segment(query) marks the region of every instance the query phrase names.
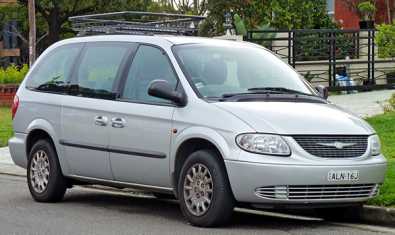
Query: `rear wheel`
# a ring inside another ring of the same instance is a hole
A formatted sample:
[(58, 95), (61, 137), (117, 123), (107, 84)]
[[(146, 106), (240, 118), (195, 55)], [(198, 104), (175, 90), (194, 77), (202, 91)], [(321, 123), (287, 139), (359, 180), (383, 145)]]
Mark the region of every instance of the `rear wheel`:
[(182, 213), (192, 225), (206, 227), (210, 227), (222, 225), (229, 221), (232, 215), (235, 202), (230, 187), (224, 165), (218, 159), (217, 153), (212, 150), (200, 150), (190, 155), (182, 167), (178, 183), (178, 196)]
[(33, 146), (30, 152), (29, 157), (27, 171), (27, 180), (29, 189), (33, 199), (39, 202), (56, 202), (62, 200), (67, 188), (67, 184), (66, 180), (62, 174), (60, 166), (55, 149), (54, 148), (49, 140), (38, 140)]

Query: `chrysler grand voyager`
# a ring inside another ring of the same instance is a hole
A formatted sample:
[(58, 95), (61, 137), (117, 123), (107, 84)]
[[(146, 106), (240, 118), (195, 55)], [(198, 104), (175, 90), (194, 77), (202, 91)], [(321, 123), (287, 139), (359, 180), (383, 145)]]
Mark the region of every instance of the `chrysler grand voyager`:
[(107, 35), (74, 38), (58, 42), (46, 50), (31, 69), (15, 96), (12, 111), (15, 135), (9, 142), (12, 158), (16, 164), (27, 169), (27, 183), (32, 196), (37, 202), (53, 202), (62, 200), (67, 188), (80, 184), (99, 184), (122, 188), (139, 188), (152, 192), (159, 197), (173, 197), (178, 199), (182, 213), (192, 225), (213, 226), (228, 222), (236, 205), (244, 205), (256, 208), (305, 207), (334, 210), (341, 216), (343, 210), (359, 206), (377, 194), (386, 172), (386, 161), (380, 150), (379, 138), (365, 121), (327, 101), (326, 89), (320, 87), (314, 88), (293, 69), (263, 47), (248, 43), (189, 37), (155, 36)]

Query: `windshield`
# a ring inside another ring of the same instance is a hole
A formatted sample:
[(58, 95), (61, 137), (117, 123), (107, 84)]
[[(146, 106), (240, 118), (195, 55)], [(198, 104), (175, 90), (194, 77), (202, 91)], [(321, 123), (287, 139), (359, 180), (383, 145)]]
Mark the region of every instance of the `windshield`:
[(303, 81), (298, 73), (285, 63), (271, 53), (263, 49), (257, 47), (239, 46), (225, 46), (193, 44), (175, 46), (175, 53), (186, 74), (189, 78), (195, 91), (201, 96), (205, 98), (217, 98), (225, 96), (228, 94), (245, 93), (251, 93), (259, 91), (269, 90), (264, 88), (277, 88), (273, 90), (290, 90), (299, 93), (303, 93), (315, 95), (311, 88)]

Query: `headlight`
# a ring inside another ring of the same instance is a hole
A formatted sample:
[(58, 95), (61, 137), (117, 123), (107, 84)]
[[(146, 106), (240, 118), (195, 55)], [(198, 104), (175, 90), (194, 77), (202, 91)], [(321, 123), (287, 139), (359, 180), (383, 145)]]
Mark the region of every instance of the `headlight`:
[(239, 147), (246, 151), (255, 153), (271, 155), (288, 156), (291, 154), (290, 148), (281, 136), (276, 135), (262, 134), (241, 134), (236, 137), (236, 142)]
[(377, 135), (374, 135), (369, 138), (369, 139), (371, 155), (374, 156), (379, 155), (381, 152), (381, 146), (379, 138)]

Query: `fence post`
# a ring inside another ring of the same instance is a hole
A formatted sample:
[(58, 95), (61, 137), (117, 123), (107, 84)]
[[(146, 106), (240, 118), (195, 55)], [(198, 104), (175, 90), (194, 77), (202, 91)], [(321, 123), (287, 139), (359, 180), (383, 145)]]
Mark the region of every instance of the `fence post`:
[(336, 50), (336, 32), (334, 32), (336, 31), (332, 32), (333, 47), (332, 48), (333, 54), (332, 52), (333, 58), (333, 72), (332, 76), (333, 80), (332, 83), (333, 81), (333, 86), (336, 86), (336, 55), (337, 57)]
[(356, 33), (355, 34), (354, 41), (356, 37), (356, 58), (359, 59), (360, 57), (360, 39), (361, 41), (360, 36), (360, 31), (359, 31)]
[(367, 85), (370, 85), (371, 83), (371, 31), (372, 30), (368, 29), (368, 80)]
[(291, 64), (291, 46), (292, 42), (291, 37), (291, 31), (288, 31), (288, 64)]
[(332, 85), (332, 46), (331, 33), (329, 32), (327, 36), (329, 40), (329, 47), (328, 52), (329, 56), (328, 61), (329, 66), (328, 77), (328, 86), (331, 87)]
[(334, 31), (333, 34), (333, 62), (333, 86), (336, 86), (336, 55), (337, 57), (336, 52), (336, 31)]
[(296, 41), (296, 32), (293, 30), (291, 30), (292, 34), (292, 67), (295, 68), (296, 68), (296, 45), (295, 47)]
[(376, 84), (375, 77), (375, 29), (372, 29), (372, 38), (371, 42), (372, 50), (372, 55), (371, 59), (372, 63), (371, 73), (372, 79), (372, 85), (375, 85)]

